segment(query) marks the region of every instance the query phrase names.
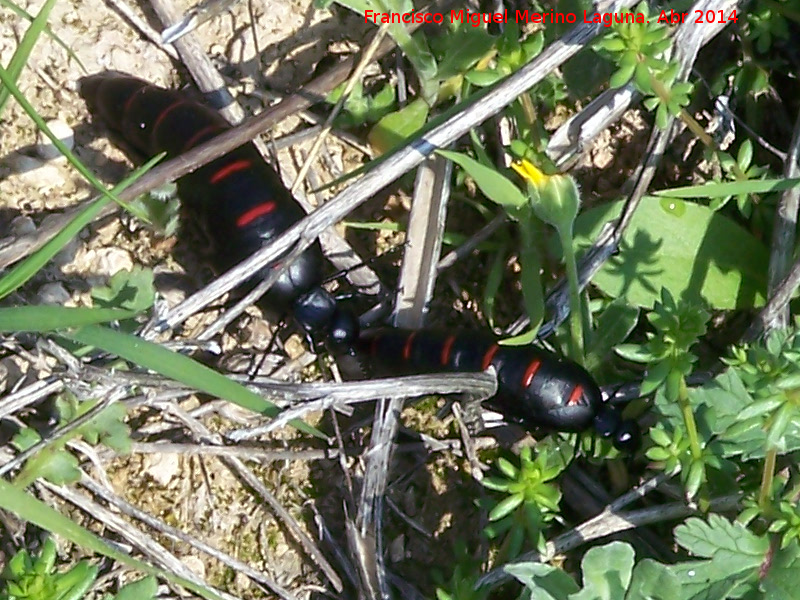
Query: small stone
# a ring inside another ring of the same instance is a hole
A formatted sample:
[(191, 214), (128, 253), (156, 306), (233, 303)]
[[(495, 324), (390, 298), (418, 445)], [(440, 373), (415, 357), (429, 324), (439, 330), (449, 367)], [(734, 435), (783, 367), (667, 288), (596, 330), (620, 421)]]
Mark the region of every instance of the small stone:
[(394, 539), (390, 544), (389, 549), (389, 555), (391, 562), (396, 563), (402, 561), (405, 557), (405, 537), (402, 533)]
[(189, 555), (182, 558), (182, 563), (192, 572), (197, 575), (201, 578), (205, 578), (206, 574), (206, 570), (205, 565), (199, 557), (193, 555)]
[(108, 247), (98, 249), (92, 262), (92, 269), (95, 275), (104, 275), (110, 277), (121, 271), (125, 270), (130, 271), (133, 267), (133, 261), (129, 252), (123, 249), (115, 247)]
[(39, 288), (37, 295), (40, 304), (49, 305), (58, 305), (62, 306), (71, 300), (71, 296), (61, 282), (53, 282), (51, 283), (46, 283)]
[(13, 152), (8, 157), (6, 162), (15, 173), (22, 174), (28, 173), (36, 170), (43, 166), (42, 161), (34, 157), (17, 152)]
[(21, 215), (14, 218), (11, 224), (11, 231), (14, 236), (20, 237), (36, 232), (36, 226), (34, 222), (30, 217)]
[[(63, 121), (58, 119), (54, 119), (47, 122), (49, 128), (56, 138), (57, 138), (65, 145), (67, 149), (72, 150), (74, 146), (74, 133), (72, 128)], [(39, 131), (37, 135), (37, 140), (36, 151), (37, 155), (46, 160), (50, 160), (61, 156), (61, 153), (43, 132)]]
[(144, 470), (150, 477), (162, 486), (166, 487), (169, 482), (176, 476), (180, 468), (179, 459), (179, 455), (175, 453), (166, 453), (162, 454), (154, 454), (147, 457), (144, 462)]

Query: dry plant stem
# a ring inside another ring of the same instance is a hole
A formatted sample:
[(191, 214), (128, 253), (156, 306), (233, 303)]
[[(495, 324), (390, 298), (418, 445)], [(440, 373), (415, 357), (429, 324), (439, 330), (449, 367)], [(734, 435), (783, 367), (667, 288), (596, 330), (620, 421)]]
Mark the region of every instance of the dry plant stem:
[[(575, 54), (596, 35), (603, 26), (593, 23), (584, 23), (574, 27), (562, 38), (552, 44), (534, 60), (477, 98), (470, 98), (460, 111), (426, 133), (420, 135), (393, 153), (382, 163), (301, 222), (293, 226), (273, 242), (196, 294), (187, 299), (168, 313), (162, 325), (163, 329), (175, 327), (215, 298), (234, 288), (251, 273), (281, 256), (300, 240), (300, 248), (306, 249), (325, 228), (337, 222), (377, 192), (420, 163), (437, 148), (447, 146), (469, 130), (500, 111), (522, 93), (529, 89)], [(212, 155), (205, 149), (212, 144), (205, 144), (174, 160), (209, 160), (237, 146), (228, 144), (233, 135), (229, 132), (215, 138), (220, 147), (215, 149)], [(635, 0), (604, 0), (596, 5), (599, 12), (615, 11), (633, 4)], [(248, 123), (232, 131), (237, 132), (255, 128)], [(137, 187), (135, 182), (126, 192)]]
[(771, 322), (775, 320), (777, 315), (783, 312), (800, 284), (800, 257), (793, 264), (789, 272), (786, 276), (774, 291), (767, 304), (761, 311), (748, 329), (743, 337), (743, 342), (750, 342), (761, 336)]
[(143, 523), (160, 534), (184, 543), (212, 557), (236, 571), (243, 573), (252, 580), (264, 586), (273, 593), (284, 600), (298, 600), (295, 596), (272, 580), (239, 560), (172, 526), (129, 503), (82, 472), (81, 485), (95, 495), (124, 514)]
[(498, 213), (492, 220), (472, 235), (467, 241), (444, 256), (439, 262), (437, 266), (439, 274), (451, 267), (457, 262), (473, 252), (479, 244), (486, 240), (508, 220), (505, 213)]
[(341, 96), (326, 119), (321, 132), (315, 140), (291, 187), (291, 192), (294, 193), (299, 188), (332, 128), (333, 121), (341, 111), (346, 101), (360, 80), (364, 72), (375, 56), (380, 44), (388, 31), (389, 25), (385, 24), (380, 27), (362, 55), (358, 63), (348, 79)]
[[(800, 189), (794, 188), (783, 192), (775, 214), (769, 268), (768, 297), (772, 297), (780, 282), (786, 275), (795, 246), (798, 209), (800, 202)], [(784, 174), (786, 178), (795, 178), (800, 176), (800, 164), (798, 160), (800, 156), (800, 114), (797, 115), (792, 138), (788, 153), (784, 163)], [(783, 309), (777, 312), (773, 320), (765, 324), (765, 331), (776, 328), (786, 328), (790, 321), (790, 312), (787, 304)]]
[[(305, 532), (291, 515), (284, 509), (273, 495), (266, 488), (258, 477), (238, 458), (228, 456), (220, 458), (221, 462), (243, 481), (269, 508), (272, 512), (281, 522), (289, 533), (321, 570), (337, 592), (342, 592), (342, 582), (338, 575), (310, 537)], [(213, 433), (203, 424), (190, 416), (176, 406), (169, 406), (168, 411), (184, 423), (195, 436), (208, 443), (222, 445), (223, 441), (220, 435)]]
[[(224, 117), (232, 124), (240, 123), (245, 115), (243, 110), (233, 98), (227, 88), (223, 79), (206, 55), (202, 47), (195, 37), (189, 35), (175, 41), (173, 45), (177, 50), (181, 60), (191, 73), (200, 91), (206, 94), (213, 94), (214, 99), (213, 103)], [(174, 3), (167, 0), (151, 0), (150, 4), (159, 17), (162, 23), (176, 23), (180, 16)]]
[(370, 445), (365, 454), (366, 468), (357, 514), (354, 523), (348, 523), (347, 529), (351, 552), (356, 560), (362, 587), (361, 592), (369, 599), (391, 598), (391, 594), (387, 580), (384, 558), (382, 529), (384, 496), (387, 485), (390, 461), (399, 424), (398, 418), (403, 405), (403, 400), (394, 399), (387, 401), (379, 401), (376, 408)]
[(58, 486), (43, 480), (38, 480), (37, 486), (42, 487), (74, 505), (91, 516), (104, 526), (114, 531), (152, 560), (166, 568), (176, 575), (208, 589), (220, 596), (229, 600), (240, 600), (237, 596), (232, 595), (214, 588), (198, 578), (196, 574), (191, 571), (175, 556), (160, 544), (131, 525), (118, 514), (111, 511), (72, 489), (64, 486)]
[[(546, 152), (562, 171), (572, 165), (599, 134), (621, 118), (639, 96), (631, 83), (620, 88), (606, 90), (589, 103), (586, 107), (563, 124), (550, 138)], [(727, 26), (727, 22), (705, 23), (701, 28), (702, 44), (705, 45)], [(726, 16), (734, 8), (743, 3), (736, 0), (715, 0), (706, 8), (716, 11), (722, 10)], [(685, 31), (690, 25), (689, 21), (681, 25), (676, 36), (676, 44), (680, 43)]]
[[(314, 386), (314, 390), (307, 388), (315, 396), (303, 398), (304, 403), (284, 412), (264, 426), (231, 431), (225, 436), (231, 441), (238, 442), (259, 437), (271, 430), (276, 419), (283, 420), (285, 414), (291, 412), (293, 418), (302, 418), (306, 413), (319, 411), (320, 407), (329, 408), (338, 405), (347, 406), (362, 402), (373, 401), (378, 398), (402, 401), (409, 398), (434, 394), (464, 393), (474, 401), (480, 401), (493, 396), (497, 389), (496, 375), (490, 372), (481, 373), (457, 373), (390, 378), (359, 382), (308, 384), (300, 384), (306, 386)], [(248, 386), (261, 393), (259, 384)], [(296, 386), (299, 384), (279, 384)], [(275, 382), (271, 387), (279, 383)]]
[(428, 158), (418, 168), (400, 275), (393, 321), (396, 327), (414, 329), (422, 328), (433, 293), (438, 272), (437, 264), (441, 253), (453, 167), (452, 162), (437, 155)]
[(144, 36), (154, 44), (170, 56), (175, 61), (178, 57), (176, 50), (172, 46), (162, 43), (161, 35), (157, 32), (144, 21), (138, 15), (127, 3), (122, 0), (107, 0), (107, 3), (117, 11)]
[(50, 376), (45, 379), (37, 381), (0, 398), (0, 420), (14, 414), (25, 407), (35, 403), (49, 395), (57, 393), (63, 389), (64, 385), (64, 381), (56, 376)]
[[(579, 285), (582, 290), (608, 259), (615, 253), (639, 203), (648, 190), (664, 151), (671, 138), (671, 133), (676, 117), (670, 117), (664, 131), (654, 128), (644, 154), (644, 159), (637, 169), (633, 177), (636, 183), (623, 209), (621, 216), (613, 226), (606, 225), (591, 248), (585, 253), (580, 262), (579, 277)], [(691, 21), (681, 26), (675, 40), (675, 56), (680, 65), (676, 83), (685, 80), (690, 72), (702, 42), (706, 26)], [(569, 316), (568, 287), (562, 280), (553, 290), (546, 300), (546, 309), (553, 317), (539, 329), (538, 337), (543, 338), (549, 336)], [(720, 0), (702, 0), (694, 6), (699, 10), (712, 9)], [(522, 322), (516, 324), (511, 332), (520, 332), (527, 324)]]
[[(592, 518), (601, 512), (613, 499), (598, 479), (581, 468), (577, 463), (573, 462), (568, 469), (559, 479), (559, 484), (563, 495), (563, 499), (582, 520)], [(674, 562), (676, 554), (655, 532), (648, 529), (637, 529), (628, 531), (625, 537), (635, 546), (638, 552), (655, 559), (667, 562)], [(660, 485), (660, 492), (668, 484)], [(678, 495), (678, 499), (684, 498)]]
[[(626, 530), (650, 524), (675, 520), (698, 514), (698, 509), (683, 502), (676, 502), (668, 504), (620, 513), (605, 511), (596, 517), (587, 521), (579, 527), (564, 534), (547, 543), (546, 554), (526, 553), (510, 564), (532, 562), (547, 562), (557, 556), (593, 540), (602, 538)], [(710, 500), (710, 511), (721, 512), (733, 510), (740, 506), (740, 495), (732, 494)], [(508, 581), (513, 578), (502, 570), (496, 569), (489, 572), (480, 579), (475, 589), (486, 586), (494, 587)]]

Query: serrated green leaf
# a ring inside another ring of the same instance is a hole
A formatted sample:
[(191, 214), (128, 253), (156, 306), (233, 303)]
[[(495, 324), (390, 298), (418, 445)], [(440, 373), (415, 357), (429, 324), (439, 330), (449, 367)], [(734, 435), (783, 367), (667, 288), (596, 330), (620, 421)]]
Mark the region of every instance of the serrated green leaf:
[(757, 568), (769, 550), (768, 538), (756, 536), (743, 526), (737, 523), (732, 523), (722, 516), (710, 514), (707, 522), (699, 518), (691, 518), (675, 529), (675, 539), (678, 544), (696, 556), (730, 561), (729, 566), (732, 573), (739, 569)]

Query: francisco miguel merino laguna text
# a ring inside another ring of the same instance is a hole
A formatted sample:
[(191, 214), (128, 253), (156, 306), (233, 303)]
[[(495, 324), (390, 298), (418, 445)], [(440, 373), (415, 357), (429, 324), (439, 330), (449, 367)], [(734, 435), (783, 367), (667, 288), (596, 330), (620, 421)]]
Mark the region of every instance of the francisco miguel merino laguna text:
[[(446, 16), (442, 13), (410, 11), (405, 13), (389, 12), (378, 12), (370, 10), (365, 10), (365, 22), (372, 22), (377, 24), (394, 23), (433, 23), (440, 24), (444, 22)], [(475, 27), (479, 26), (483, 23), (507, 23), (509, 18), (509, 10), (493, 13), (473, 12), (466, 9), (457, 10), (450, 10), (449, 23), (468, 23)], [(514, 17), (516, 22), (527, 22), (549, 24), (576, 23), (578, 17), (575, 13), (550, 11), (541, 13), (525, 10), (516, 10)], [(590, 14), (583, 10), (583, 23), (600, 23), (608, 28), (614, 23), (642, 23), (649, 22), (643, 13), (624, 12), (594, 13)], [(669, 22), (670, 17), (663, 11), (657, 20)]]

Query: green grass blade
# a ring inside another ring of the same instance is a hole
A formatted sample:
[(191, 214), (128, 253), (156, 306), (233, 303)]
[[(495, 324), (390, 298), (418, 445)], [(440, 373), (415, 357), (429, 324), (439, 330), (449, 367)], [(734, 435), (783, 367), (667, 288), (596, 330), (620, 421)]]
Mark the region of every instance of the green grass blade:
[(708, 183), (699, 185), (656, 191), (655, 195), (678, 198), (716, 198), (743, 194), (777, 192), (800, 187), (800, 178), (782, 178), (777, 179), (751, 180), (738, 182)]
[(130, 318), (136, 314), (128, 310), (116, 308), (101, 308), (46, 306), (23, 306), (19, 307), (0, 308), (0, 332), (6, 333), (21, 332), (37, 332), (41, 333), (69, 328), (79, 327), (117, 320)]
[(150, 575), (161, 577), (186, 588), (209, 600), (221, 600), (221, 597), (204, 587), (147, 564), (126, 554), (94, 534), (48, 506), (30, 494), (13, 486), (5, 480), (0, 479), (0, 508), (13, 513), (21, 518), (93, 552), (107, 556), (121, 563)]
[[(15, 84), (19, 77), (30, 56), (31, 52), (43, 30), (47, 25), (47, 21), (52, 8), (55, 4), (55, 0), (48, 0), (33, 20), (30, 26), (26, 32), (8, 64), (8, 76)], [(1, 116), (10, 96), (10, 89), (7, 85), (0, 89), (0, 114)]]
[[(23, 261), (2, 278), (0, 278), (0, 298), (4, 297), (20, 287), (32, 277), (79, 233), (81, 229), (90, 223), (109, 202), (108, 198), (100, 198), (88, 206), (81, 212), (55, 236), (41, 248)], [(111, 193), (116, 194), (120, 192), (155, 165), (164, 155), (159, 155), (150, 160), (114, 187)]]
[[(65, 336), (82, 344), (97, 347), (179, 382), (209, 394), (232, 402), (250, 410), (271, 417), (280, 413), (280, 409), (254, 392), (190, 358), (135, 336), (119, 332), (96, 325), (89, 325)], [(315, 428), (299, 420), (291, 422), (293, 426), (306, 433), (323, 438), (327, 437)]]

